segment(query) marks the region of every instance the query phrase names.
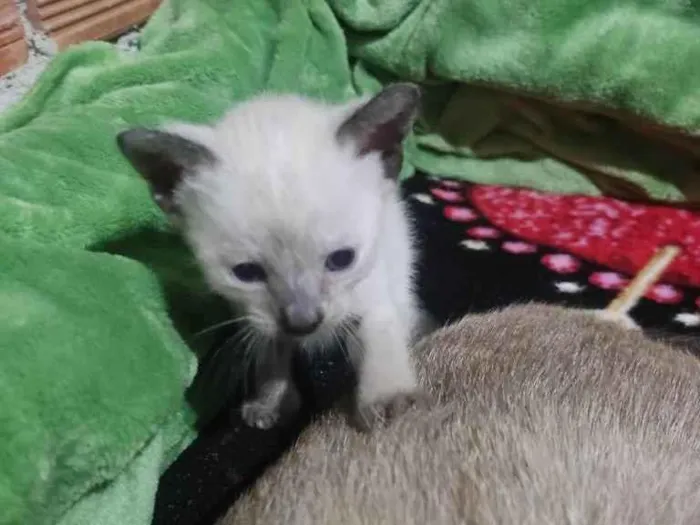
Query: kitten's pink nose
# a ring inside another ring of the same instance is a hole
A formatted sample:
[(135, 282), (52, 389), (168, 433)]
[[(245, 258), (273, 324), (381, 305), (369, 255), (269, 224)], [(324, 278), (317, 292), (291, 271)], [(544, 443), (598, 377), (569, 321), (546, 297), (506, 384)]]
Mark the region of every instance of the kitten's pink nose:
[(318, 309), (314, 309), (298, 308), (295, 304), (283, 309), (280, 313), (280, 324), (283, 330), (290, 335), (301, 336), (310, 334), (320, 326), (323, 320), (323, 313)]

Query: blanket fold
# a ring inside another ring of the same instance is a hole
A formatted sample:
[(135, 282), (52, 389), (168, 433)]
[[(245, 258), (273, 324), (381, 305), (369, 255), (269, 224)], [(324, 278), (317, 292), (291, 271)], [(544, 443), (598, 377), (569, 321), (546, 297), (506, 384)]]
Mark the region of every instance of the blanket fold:
[[(536, 187), (558, 191), (582, 190), (571, 173), (571, 168), (590, 178), (586, 190), (595, 193), (602, 189), (621, 197), (700, 201), (700, 99), (697, 88), (700, 83), (700, 47), (696, 39), (700, 28), (700, 5), (688, 3), (594, 0), (537, 0), (532, 2), (501, 0), (383, 2), (381, 11), (367, 1), (332, 2), (341, 22), (347, 27), (350, 54), (365, 67), (376, 68), (397, 78), (409, 78), (439, 91), (435, 97), (443, 102), (419, 136), (418, 151), (410, 158), (416, 166), (430, 172), (488, 182), (521, 184), (506, 157), (526, 155), (528, 161), (517, 165), (521, 174), (543, 172), (551, 173), (549, 157), (563, 162), (554, 179), (546, 176)], [(523, 103), (536, 107), (540, 123), (548, 119), (549, 129), (533, 129), (522, 122), (524, 115)], [(488, 171), (490, 179), (472, 175), (477, 169), (469, 158), (486, 159), (500, 165)], [(580, 124), (593, 119), (606, 122), (603, 130), (584, 129)], [(485, 141), (475, 144), (474, 137), (489, 131)], [(452, 84), (446, 101), (444, 84)], [(561, 183), (562, 178), (571, 178), (571, 187)], [(443, 114), (452, 122), (446, 130)], [(548, 160), (533, 160), (533, 153)]]

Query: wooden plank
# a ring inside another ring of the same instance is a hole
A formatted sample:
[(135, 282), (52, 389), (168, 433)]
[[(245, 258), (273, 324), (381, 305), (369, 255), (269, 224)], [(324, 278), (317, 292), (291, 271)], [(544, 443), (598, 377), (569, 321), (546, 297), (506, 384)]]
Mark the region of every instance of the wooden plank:
[(105, 11), (100, 12), (95, 15), (49, 33), (60, 49), (64, 49), (70, 45), (88, 40), (106, 39), (118, 35), (131, 26), (144, 22), (153, 12), (157, 7), (159, 2), (155, 0), (132, 0)]
[(52, 33), (68, 26), (73, 25), (81, 21), (100, 14), (100, 13), (112, 10), (123, 4), (130, 0), (98, 0), (65, 12), (57, 16), (43, 20), (43, 26), (47, 32)]
[(72, 44), (88, 40), (106, 39), (118, 35), (134, 25), (142, 23), (153, 13), (160, 3), (159, 0), (27, 0), (27, 14), (32, 25), (46, 32), (56, 43), (59, 49), (63, 49)]
[(19, 14), (16, 6), (13, 0), (0, 0), (0, 31), (9, 29), (18, 24), (19, 20)]
[(44, 30), (42, 23), (42, 19), (40, 14), (35, 0), (28, 0), (26, 3), (26, 16), (32, 26), (40, 30)]
[(0, 75), (3, 75), (11, 71), (24, 64), (28, 57), (28, 48), (25, 39), (20, 40), (1, 47), (0, 48)]
[(37, 7), (41, 7), (49, 5), (53, 3), (55, 3), (61, 0), (36, 0), (35, 4), (36, 2)]
[[(97, 0), (60, 0), (47, 5), (38, 7), (38, 13), (41, 19), (44, 20), (72, 10), (76, 10)], [(116, 4), (121, 2), (115, 2)]]
[(23, 40), (24, 36), (24, 31), (22, 25), (17, 24), (9, 29), (0, 32), (0, 47), (10, 44), (19, 40)]
[(4, 75), (25, 63), (28, 57), (28, 47), (24, 37), (24, 28), (21, 23), (18, 10), (14, 0), (0, 0), (0, 75)]

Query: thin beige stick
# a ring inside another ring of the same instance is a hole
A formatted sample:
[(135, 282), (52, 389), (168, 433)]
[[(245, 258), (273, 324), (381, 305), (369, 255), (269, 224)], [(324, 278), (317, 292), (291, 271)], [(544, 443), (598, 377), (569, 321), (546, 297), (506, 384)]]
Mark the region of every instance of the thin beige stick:
[(632, 280), (608, 306), (605, 310), (609, 315), (616, 317), (627, 315), (645, 293), (660, 277), (680, 252), (680, 248), (672, 245), (668, 245), (657, 251), (652, 258)]

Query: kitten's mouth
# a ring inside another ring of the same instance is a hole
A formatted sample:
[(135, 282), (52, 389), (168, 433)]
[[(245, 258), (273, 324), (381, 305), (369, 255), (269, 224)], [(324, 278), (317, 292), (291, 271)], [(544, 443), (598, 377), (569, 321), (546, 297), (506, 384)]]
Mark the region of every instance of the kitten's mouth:
[(291, 332), (285, 330), (280, 327), (278, 330), (278, 337), (285, 339), (301, 348), (312, 349), (327, 346), (329, 340), (333, 340), (333, 335), (334, 331), (332, 327), (328, 322), (324, 321), (317, 326), (314, 330), (307, 333)]
[(314, 335), (317, 331), (318, 326), (320, 326), (320, 322), (316, 327), (310, 328), (298, 329), (294, 329), (282, 328), (282, 332), (286, 337), (297, 340), (301, 340), (309, 337)]

